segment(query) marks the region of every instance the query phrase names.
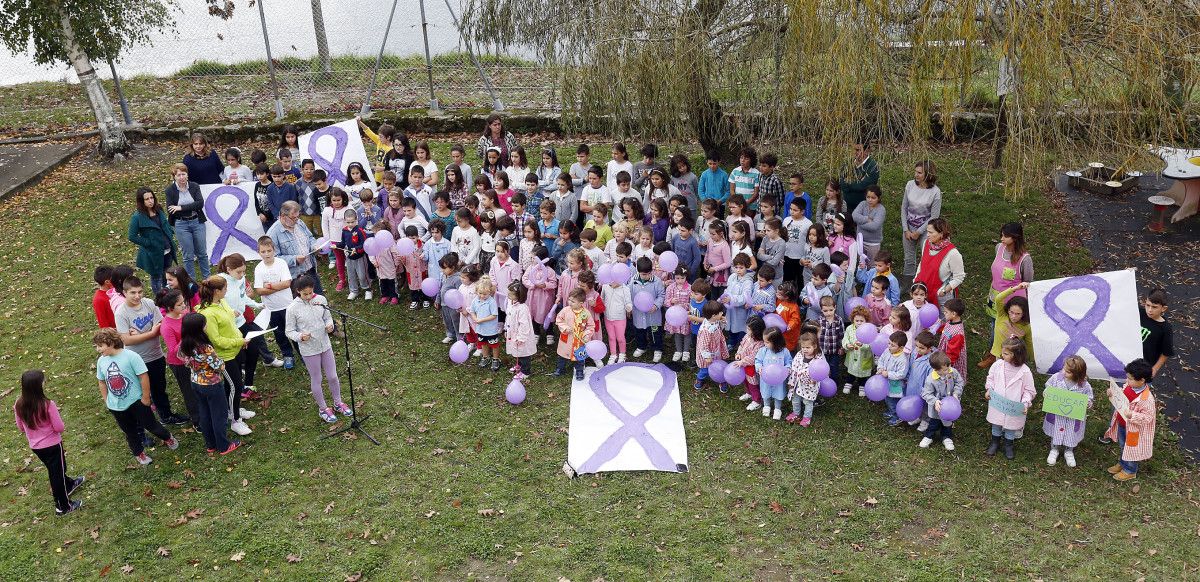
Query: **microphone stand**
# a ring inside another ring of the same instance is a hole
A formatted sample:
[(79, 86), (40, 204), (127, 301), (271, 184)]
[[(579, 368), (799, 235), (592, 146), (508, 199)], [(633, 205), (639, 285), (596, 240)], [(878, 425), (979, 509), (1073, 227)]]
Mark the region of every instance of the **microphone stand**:
[(350, 394), (350, 406), (354, 414), (350, 424), (339, 430), (327, 434), (322, 438), (330, 438), (352, 430), (356, 430), (376, 445), (382, 444), (363, 429), (361, 425), (369, 419), (370, 415), (360, 416), (356, 407), (355, 395), (349, 347), (349, 335), (348, 320), (353, 320), (372, 328), (382, 331), (388, 331), (386, 328), (352, 315), (346, 312), (332, 308), (327, 305), (322, 305), (327, 311), (340, 316), (343, 335), (343, 342), (346, 362), (347, 378)]

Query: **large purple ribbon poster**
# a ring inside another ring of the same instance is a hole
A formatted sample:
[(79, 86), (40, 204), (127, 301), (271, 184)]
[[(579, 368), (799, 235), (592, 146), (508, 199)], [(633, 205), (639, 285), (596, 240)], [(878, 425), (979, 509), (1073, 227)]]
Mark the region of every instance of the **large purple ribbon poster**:
[(578, 475), (606, 471), (651, 470), (673, 472), (687, 472), (687, 450), (676, 374), (665, 366), (634, 363), (622, 363), (590, 371), (584, 380), (572, 382), (567, 468)]
[(257, 250), (257, 239), (264, 234), (263, 226), (256, 213), (253, 199), (255, 182), (247, 181), (234, 185), (226, 185), (216, 184), (199, 186), (204, 199), (206, 220), (205, 229), (207, 252), (211, 263), (215, 265), (224, 257), (230, 254), (238, 253), (248, 260), (257, 260), (261, 258)]
[(298, 135), (298, 145), (301, 152), (300, 159), (294, 161), (298, 165), (305, 159), (312, 159), (316, 167), (327, 171), (329, 185), (344, 187), (347, 181), (346, 171), (350, 163), (359, 162), (367, 171), (367, 181), (371, 183), (371, 189), (375, 189), (372, 164), (365, 150), (357, 122), (352, 119), (335, 124), (323, 127), (312, 132)]
[(1088, 377), (1125, 380), (1124, 365), (1142, 356), (1142, 334), (1137, 296), (1135, 270), (1117, 271), (1035, 282), (1030, 285), (1028, 293), (1035, 358), (1038, 372), (1050, 375), (1062, 369), (1064, 360), (1069, 356), (1078, 355), (1086, 361)]

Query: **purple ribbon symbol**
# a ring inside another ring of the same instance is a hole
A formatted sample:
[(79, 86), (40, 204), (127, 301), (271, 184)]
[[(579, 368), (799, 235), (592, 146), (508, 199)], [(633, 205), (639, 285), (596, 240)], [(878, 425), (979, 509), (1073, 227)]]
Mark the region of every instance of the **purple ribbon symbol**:
[[(240, 188), (228, 185), (219, 187), (209, 194), (205, 202), (205, 212), (208, 219), (221, 231), (209, 254), (212, 264), (216, 265), (224, 255), (225, 249), (231, 236), (242, 242), (252, 249), (257, 249), (257, 240), (237, 228), (237, 224), (249, 206), (249, 195)], [(223, 196), (234, 196), (237, 200), (237, 205), (233, 212), (227, 217), (222, 217), (218, 211), (216, 201)]]
[[(687, 466), (677, 465), (663, 445), (650, 434), (645, 424), (662, 410), (675, 388), (674, 372), (660, 365), (653, 366), (644, 364), (629, 363), (605, 367), (593, 373), (588, 382), (595, 395), (609, 412), (624, 424), (615, 431), (599, 446), (594, 454), (577, 468), (577, 473), (584, 474), (597, 472), (601, 466), (616, 457), (627, 441), (634, 440), (642, 447), (646, 455), (656, 469), (673, 472), (685, 471)], [(608, 392), (606, 376), (627, 366), (646, 368), (658, 373), (662, 380), (651, 403), (638, 415), (632, 415)]]
[[(1119, 377), (1123, 374), (1124, 364), (1096, 337), (1094, 332), (1103, 321), (1109, 309), (1111, 287), (1104, 278), (1093, 275), (1084, 275), (1067, 279), (1050, 290), (1044, 300), (1044, 309), (1047, 316), (1061, 329), (1067, 333), (1070, 340), (1050, 367), (1047, 373), (1053, 374), (1062, 369), (1062, 364), (1066, 357), (1077, 354), (1081, 349), (1087, 349), (1102, 365), (1111, 377)], [(1081, 319), (1076, 320), (1057, 306), (1057, 299), (1062, 293), (1079, 289), (1091, 291), (1097, 299)]]
[[(347, 148), (349, 137), (345, 130), (335, 125), (331, 125), (317, 130), (310, 134), (308, 142), (308, 154), (316, 165), (327, 172), (328, 181), (330, 185), (343, 185), (347, 184), (347, 178), (341, 167), (344, 154)], [(317, 144), (320, 139), (327, 136), (332, 137), (335, 141), (335, 153), (332, 160), (328, 160), (319, 154), (317, 150)]]

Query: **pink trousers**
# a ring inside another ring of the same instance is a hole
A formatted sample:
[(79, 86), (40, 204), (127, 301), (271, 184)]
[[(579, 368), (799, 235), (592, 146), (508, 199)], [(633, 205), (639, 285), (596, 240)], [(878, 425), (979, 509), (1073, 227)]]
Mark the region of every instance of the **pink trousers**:
[(604, 323), (608, 338), (609, 354), (626, 354), (627, 344), (625, 334), (627, 320), (623, 319), (615, 320), (609, 320), (605, 319)]

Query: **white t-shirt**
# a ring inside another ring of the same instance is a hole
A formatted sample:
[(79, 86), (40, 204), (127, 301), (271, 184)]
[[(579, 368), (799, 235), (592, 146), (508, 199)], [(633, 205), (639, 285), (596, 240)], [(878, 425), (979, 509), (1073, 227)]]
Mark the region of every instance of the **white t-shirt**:
[[(254, 269), (254, 275), (255, 287), (261, 289), (268, 283), (276, 283), (292, 279), (287, 263), (283, 260), (275, 259), (271, 265), (267, 265), (265, 261), (261, 261)], [(265, 309), (273, 311), (286, 310), (292, 301), (292, 293), (288, 290), (281, 290), (270, 294), (261, 296), (262, 303)]]
[[(622, 202), (627, 199), (635, 199), (642, 203), (642, 194), (631, 187), (627, 192), (621, 192), (618, 187), (614, 187), (610, 193), (613, 209), (612, 214), (614, 221), (618, 222), (625, 219), (622, 206)], [(645, 214), (649, 215), (649, 207), (643, 204), (643, 210)]]
[(223, 181), (228, 180), (232, 174), (237, 174), (239, 179), (239, 183), (243, 181), (248, 182), (255, 180), (252, 170), (246, 165), (242, 164), (236, 169), (226, 165), (220, 176)]
[(424, 171), (424, 178), (428, 179), (431, 174), (440, 170), (436, 162), (431, 159), (424, 162), (414, 160), (413, 165), (420, 165)]
[[(595, 189), (589, 184), (583, 187), (579, 200), (586, 203), (590, 206), (594, 207), (594, 205), (601, 202), (611, 207), (613, 206), (613, 200), (610, 192), (605, 185)], [(609, 212), (610, 218), (618, 215), (620, 209), (616, 208)]]
[(617, 192), (617, 174), (622, 171), (629, 173), (632, 181), (633, 175), (633, 165), (629, 160), (621, 164), (615, 160), (610, 160), (606, 166), (606, 177), (608, 189), (613, 192)]

